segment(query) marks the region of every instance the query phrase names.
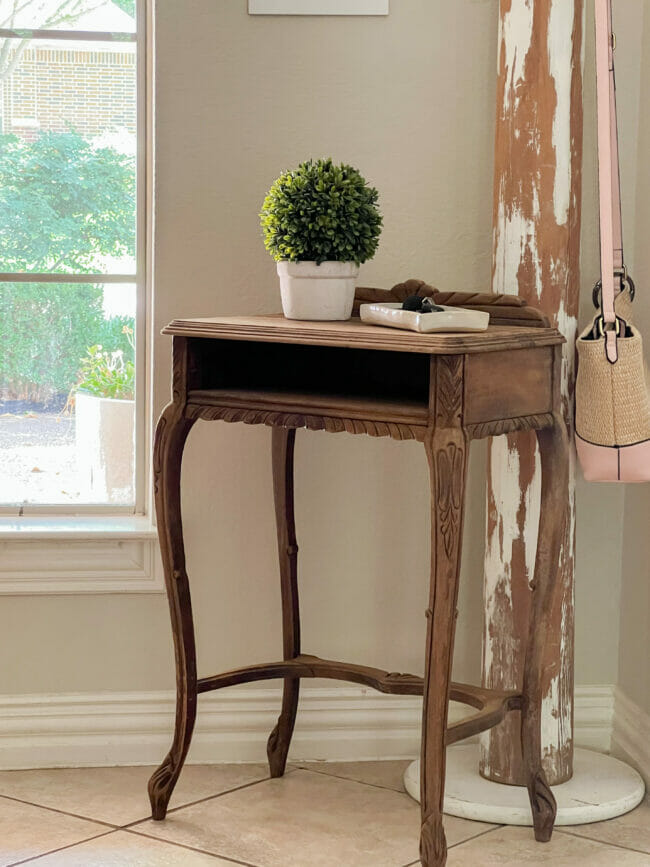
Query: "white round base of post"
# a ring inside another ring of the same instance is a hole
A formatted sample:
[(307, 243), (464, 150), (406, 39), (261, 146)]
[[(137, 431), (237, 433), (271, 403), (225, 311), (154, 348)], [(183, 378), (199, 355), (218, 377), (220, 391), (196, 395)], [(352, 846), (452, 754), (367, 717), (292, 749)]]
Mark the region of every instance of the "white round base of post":
[[(558, 807), (556, 825), (564, 826), (591, 823), (613, 818), (631, 811), (642, 801), (645, 793), (645, 784), (640, 775), (626, 764), (609, 756), (585, 749), (576, 749), (574, 755), (574, 775), (572, 780), (552, 788)], [(532, 820), (526, 788), (495, 783), (484, 779), (479, 773), (479, 744), (452, 746), (447, 751), (447, 762), (444, 813), (457, 817), (498, 824), (532, 826)], [(407, 791), (415, 800), (420, 801), (420, 760), (409, 765), (404, 774), (404, 783)]]

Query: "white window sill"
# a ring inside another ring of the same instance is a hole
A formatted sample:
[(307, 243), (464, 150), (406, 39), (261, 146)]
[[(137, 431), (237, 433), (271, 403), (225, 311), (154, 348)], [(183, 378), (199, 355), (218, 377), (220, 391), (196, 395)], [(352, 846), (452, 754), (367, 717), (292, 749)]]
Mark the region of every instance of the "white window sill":
[(146, 539), (157, 539), (157, 532), (150, 519), (144, 516), (95, 515), (89, 516), (59, 516), (53, 515), (43, 516), (32, 515), (28, 516), (0, 516), (0, 541), (10, 538), (87, 540), (96, 538), (109, 539), (137, 538)]
[(94, 516), (85, 517), (63, 516), (0, 516), (0, 594), (19, 595), (32, 594), (139, 593), (162, 592), (164, 588), (156, 531), (149, 518), (141, 516)]

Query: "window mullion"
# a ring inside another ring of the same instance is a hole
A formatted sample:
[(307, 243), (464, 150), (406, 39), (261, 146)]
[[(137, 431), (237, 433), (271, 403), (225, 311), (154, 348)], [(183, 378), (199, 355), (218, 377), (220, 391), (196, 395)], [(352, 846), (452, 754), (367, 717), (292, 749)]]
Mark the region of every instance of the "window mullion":
[(0, 272), (0, 282), (21, 283), (103, 283), (136, 283), (139, 278), (136, 273), (128, 274), (106, 274), (75, 272), (70, 274), (64, 273), (45, 272), (41, 273), (33, 272)]
[(137, 42), (137, 33), (101, 31), (31, 29), (27, 28), (13, 29), (0, 28), (0, 38), (6, 38), (24, 40), (70, 40), (87, 42), (91, 41), (106, 42)]

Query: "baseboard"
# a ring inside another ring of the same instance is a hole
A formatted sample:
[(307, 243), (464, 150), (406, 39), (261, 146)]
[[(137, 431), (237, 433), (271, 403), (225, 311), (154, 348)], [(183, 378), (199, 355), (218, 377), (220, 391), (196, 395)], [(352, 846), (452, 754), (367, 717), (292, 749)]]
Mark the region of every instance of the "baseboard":
[(612, 737), (612, 754), (627, 761), (636, 768), (644, 779), (650, 791), (650, 715), (634, 702), (618, 687), (615, 691), (615, 706)]
[(610, 752), (615, 700), (615, 687), (611, 685), (586, 685), (576, 687), (574, 698), (574, 740), (576, 746), (606, 753)]
[[(0, 696), (0, 769), (156, 764), (169, 749), (174, 718), (174, 696), (167, 692)], [(362, 687), (303, 688), (290, 758), (297, 761), (315, 760), (336, 761), (412, 758), (419, 753), (421, 698), (382, 695)], [(197, 726), (188, 761), (195, 763), (243, 762), (264, 761), (266, 740), (275, 723), (280, 705), (281, 688), (246, 688), (200, 696)], [(576, 688), (575, 743), (604, 751), (609, 750), (612, 727), (613, 688), (606, 686)], [(468, 711), (453, 704), (449, 715), (455, 720)]]
[[(174, 696), (167, 692), (152, 692), (0, 697), (0, 768), (10, 769), (42, 767), (95, 766), (152, 764), (160, 762), (170, 745), (174, 721)], [(292, 745), (292, 758), (299, 760), (315, 759), (338, 760), (413, 757), (419, 746), (421, 699), (381, 695), (368, 688), (302, 689), (296, 729)], [(232, 688), (221, 693), (200, 696), (197, 724), (188, 759), (190, 763), (253, 762), (266, 760), (266, 739), (276, 723), (281, 697), (281, 688)]]

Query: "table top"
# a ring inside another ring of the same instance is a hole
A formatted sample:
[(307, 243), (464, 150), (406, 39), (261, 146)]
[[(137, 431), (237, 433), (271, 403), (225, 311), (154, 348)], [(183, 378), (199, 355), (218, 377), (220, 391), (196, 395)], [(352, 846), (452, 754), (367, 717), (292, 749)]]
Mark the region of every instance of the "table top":
[(385, 327), (362, 324), (358, 318), (340, 322), (288, 320), (280, 314), (252, 316), (225, 316), (202, 318), (175, 319), (163, 329), (162, 334), (199, 338), (312, 345), (370, 349), (401, 352), (448, 355), (509, 350), (556, 345), (565, 342), (562, 336), (555, 328), (490, 325), (486, 332), (424, 334)]

